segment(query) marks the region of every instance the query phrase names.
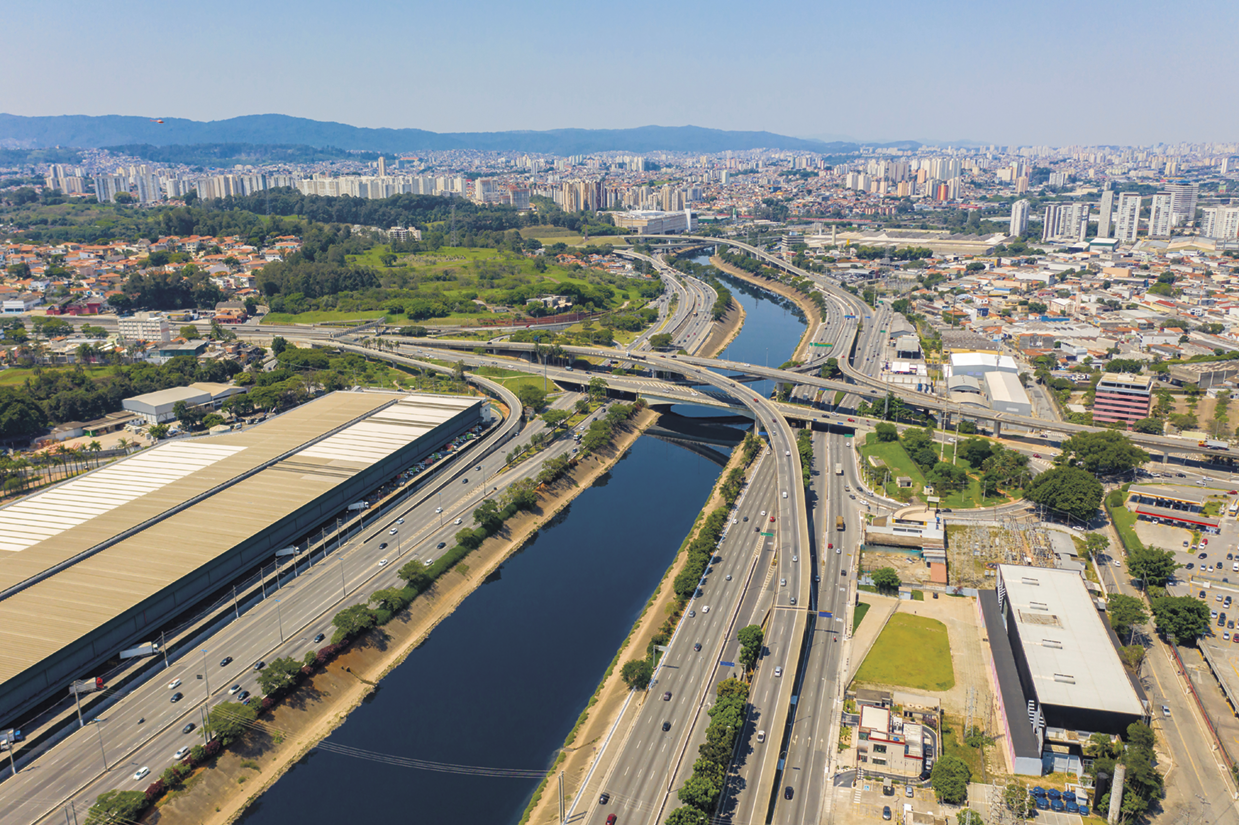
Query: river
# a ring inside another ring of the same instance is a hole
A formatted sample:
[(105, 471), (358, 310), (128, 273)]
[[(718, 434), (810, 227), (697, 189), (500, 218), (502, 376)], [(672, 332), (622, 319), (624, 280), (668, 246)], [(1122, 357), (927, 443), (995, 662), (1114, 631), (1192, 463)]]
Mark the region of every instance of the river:
[(330, 742), (373, 752), (374, 758), (356, 758), (314, 750), (276, 783), (244, 817), (245, 825), (299, 825), (317, 822), (417, 822), (423, 824), (517, 823), (539, 780), (481, 777), (385, 765), (382, 755), (468, 766), (541, 770), (548, 767), (694, 521), (719, 474), (718, 466), (682, 448), (643, 436), (616, 465), (479, 588), (382, 682), (379, 691), (330, 736)]

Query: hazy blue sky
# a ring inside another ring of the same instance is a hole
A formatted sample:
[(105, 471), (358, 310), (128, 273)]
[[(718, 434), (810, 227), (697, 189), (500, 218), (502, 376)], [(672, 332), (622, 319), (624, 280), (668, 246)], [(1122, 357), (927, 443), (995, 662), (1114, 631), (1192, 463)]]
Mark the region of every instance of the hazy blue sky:
[(866, 0), (850, 3), (716, 0), (631, 0), (609, 3), (476, 0), (404, 4), (338, 0), (90, 3), (44, 0), (6, 5), (6, 44), (0, 52), (0, 111), (21, 115), (120, 114), (214, 120), (245, 114), (276, 113), (375, 127), (416, 127), (440, 132), (688, 124), (717, 128), (763, 130), (808, 137), (847, 136), (866, 140), (927, 139), (1033, 144), (1111, 143), (1122, 144), (1239, 139), (1235, 78), (1239, 76), (1239, 1), (1199, 0), (1191, 4), (1068, 0), (1029, 3), (958, 0)]

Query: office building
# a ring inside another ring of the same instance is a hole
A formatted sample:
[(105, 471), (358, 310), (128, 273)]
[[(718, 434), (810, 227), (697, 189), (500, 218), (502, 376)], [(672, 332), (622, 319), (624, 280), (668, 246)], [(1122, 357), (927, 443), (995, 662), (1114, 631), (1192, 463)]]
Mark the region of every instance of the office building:
[(1030, 202), (1025, 199), (1017, 201), (1013, 204), (1009, 227), (1009, 235), (1016, 237), (1020, 236), (1027, 228), (1030, 211)]
[(1171, 197), (1171, 218), (1172, 226), (1181, 226), (1194, 221), (1199, 189), (1199, 184), (1179, 182), (1167, 186), (1166, 191)]
[(1097, 237), (1102, 238), (1110, 238), (1112, 229), (1112, 220), (1114, 205), (1114, 198), (1115, 192), (1111, 189), (1107, 188), (1102, 194), (1100, 206)]
[(686, 232), (691, 232), (696, 226), (696, 221), (688, 210), (682, 212), (642, 211), (620, 212), (612, 214), (616, 227), (636, 229), (638, 234), (651, 235)]
[(1134, 422), (1148, 417), (1150, 408), (1152, 391), (1152, 379), (1148, 377), (1118, 373), (1106, 372), (1097, 384), (1093, 410), (1093, 421), (1097, 424), (1105, 424), (1117, 421)]
[(1173, 224), (1173, 196), (1169, 193), (1158, 193), (1153, 196), (1149, 225), (1149, 237), (1170, 237)]
[(1142, 198), (1136, 193), (1120, 193), (1116, 220), (1117, 224), (1117, 231), (1114, 238), (1121, 243), (1134, 244), (1138, 236), (1139, 224)]
[(165, 344), (171, 342), (171, 326), (166, 317), (159, 313), (139, 312), (131, 316), (119, 318), (117, 322), (119, 336), (126, 341)]

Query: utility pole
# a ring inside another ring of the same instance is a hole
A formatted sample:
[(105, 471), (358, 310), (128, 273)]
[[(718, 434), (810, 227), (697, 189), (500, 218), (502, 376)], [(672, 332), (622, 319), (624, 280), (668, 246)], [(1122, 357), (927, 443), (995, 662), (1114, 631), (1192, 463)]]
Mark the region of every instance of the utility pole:
[(284, 636), (282, 628), (282, 620), (280, 608), (281, 600), (277, 598), (275, 601), (277, 613), (277, 622), (279, 629), (280, 642), (284, 643)]
[(93, 722), (97, 732), (105, 771), (110, 769), (107, 759), (101, 732), (101, 719), (95, 719)]

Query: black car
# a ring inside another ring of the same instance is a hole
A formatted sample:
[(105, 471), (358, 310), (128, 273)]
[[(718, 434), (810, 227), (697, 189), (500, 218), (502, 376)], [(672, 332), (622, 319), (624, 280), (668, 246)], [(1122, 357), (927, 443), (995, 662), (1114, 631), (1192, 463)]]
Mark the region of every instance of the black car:
[(186, 734), (192, 732), (196, 727), (195, 723), (190, 722), (183, 726), (182, 730), (182, 734)]
[(662, 725), (662, 730), (665, 732), (670, 730), (671, 726), (670, 721), (665, 721)]
[(237, 697), (238, 701), (244, 703), (246, 699), (248, 699), (250, 695), (250, 691), (244, 690)]
[(228, 665), (233, 661), (233, 657), (229, 656), (220, 661), (220, 667), (224, 667)]
[(170, 702), (175, 703), (180, 701), (183, 697), (183, 693), (177, 692), (170, 697)]
[(264, 668), (266, 665), (265, 661), (261, 660), (255, 662), (252, 668), (254, 671), (258, 671)]
[(437, 546), (437, 549), (442, 549), (446, 547), (446, 543), (444, 542), (439, 542)]
[(702, 648), (701, 644), (699, 643), (695, 643), (694, 646), (694, 651), (698, 651), (699, 652)]
[(388, 547), (388, 543), (385, 542), (380, 544), (379, 548), (380, 550), (385, 549)]
[(784, 798), (790, 800), (794, 797), (794, 791), (792, 786), (786, 786), (784, 790)]
[(609, 802), (610, 796), (608, 792), (604, 792), (600, 794), (599, 800), (599, 804), (606, 804)]
[(890, 821), (892, 818), (891, 814), (891, 810), (889, 806), (884, 806), (882, 816), (883, 820)]
[(325, 638), (325, 634), (320, 633), (315, 636), (313, 640), (314, 643), (321, 643)]

